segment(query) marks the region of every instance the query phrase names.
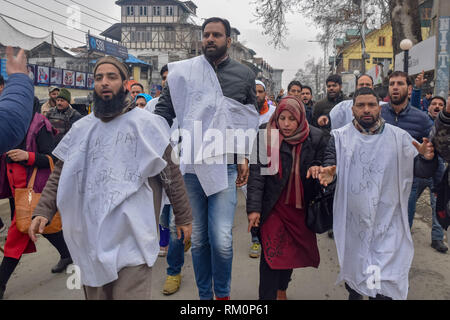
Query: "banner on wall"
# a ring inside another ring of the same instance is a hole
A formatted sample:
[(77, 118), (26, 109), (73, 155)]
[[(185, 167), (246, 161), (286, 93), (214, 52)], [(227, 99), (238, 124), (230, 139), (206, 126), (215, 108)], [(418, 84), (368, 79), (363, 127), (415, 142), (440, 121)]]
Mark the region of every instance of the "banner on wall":
[(74, 88), (75, 86), (75, 78), (76, 72), (71, 70), (63, 70), (63, 87), (70, 88)]
[(50, 68), (50, 85), (54, 86), (58, 86), (58, 87), (62, 86), (63, 71), (62, 69), (54, 68)]
[(86, 86), (86, 73), (81, 72), (77, 72), (76, 75), (76, 85), (75, 83), (76, 88), (84, 89)]
[(93, 90), (94, 88), (94, 74), (90, 73), (88, 73), (87, 76), (87, 84), (86, 86), (88, 90)]
[(50, 80), (50, 68), (48, 67), (41, 66), (37, 66), (36, 77), (36, 84), (39, 85), (45, 86), (49, 86)]
[(27, 70), (29, 78), (34, 82), (32, 83), (36, 83), (36, 76), (35, 78), (36, 72), (36, 66), (34, 65), (27, 65)]

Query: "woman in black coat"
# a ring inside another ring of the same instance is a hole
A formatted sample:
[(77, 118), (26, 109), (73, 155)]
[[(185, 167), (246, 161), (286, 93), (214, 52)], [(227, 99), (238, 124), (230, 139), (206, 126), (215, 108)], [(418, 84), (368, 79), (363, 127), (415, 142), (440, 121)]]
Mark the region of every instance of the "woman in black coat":
[(286, 299), (286, 291), (294, 268), (309, 267), (318, 267), (320, 260), (315, 233), (308, 229), (305, 222), (305, 214), (311, 200), (315, 195), (319, 166), (321, 165), (328, 138), (324, 136), (321, 130), (308, 125), (304, 105), (299, 99), (290, 96), (281, 100), (280, 103), (266, 127), (262, 126), (266, 131), (266, 142), (262, 148), (258, 142), (258, 163), (250, 165), (250, 172), (248, 185), (247, 211), (249, 223), (249, 231), (254, 227), (259, 227), (259, 236), (261, 245), (259, 297), (262, 300)]

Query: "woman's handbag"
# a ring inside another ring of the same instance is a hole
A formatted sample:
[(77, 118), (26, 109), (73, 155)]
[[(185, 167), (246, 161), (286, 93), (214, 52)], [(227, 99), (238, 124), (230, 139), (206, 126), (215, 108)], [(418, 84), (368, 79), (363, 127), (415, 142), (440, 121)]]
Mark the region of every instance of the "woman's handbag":
[(317, 181), (315, 187), (316, 191), (316, 195), (310, 203), (306, 215), (306, 224), (309, 229), (314, 232), (320, 234), (324, 233), (333, 228), (333, 204), (335, 188), (335, 184), (332, 184), (325, 188)]
[[(16, 226), (19, 231), (23, 233), (28, 233), (28, 230), (31, 224), (32, 214), (38, 203), (40, 199), (41, 195), (40, 193), (35, 193), (33, 189), (36, 176), (37, 172), (37, 168), (34, 168), (33, 172), (28, 184), (27, 188), (17, 189), (15, 191), (15, 214)], [(60, 214), (57, 212), (51, 222), (44, 230), (43, 234), (51, 234), (56, 233), (62, 230), (62, 223)], [(53, 173), (54, 169), (54, 165), (53, 160), (50, 156), (46, 156), (49, 158), (50, 168)]]

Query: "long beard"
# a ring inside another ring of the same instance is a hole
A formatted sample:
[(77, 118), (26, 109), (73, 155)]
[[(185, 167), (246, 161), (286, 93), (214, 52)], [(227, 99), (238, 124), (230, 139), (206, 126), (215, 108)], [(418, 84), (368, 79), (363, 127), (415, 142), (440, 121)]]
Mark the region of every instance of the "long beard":
[(206, 58), (211, 61), (216, 61), (216, 60), (221, 58), (222, 57), (226, 54), (228, 49), (226, 45), (222, 47), (217, 47), (215, 51), (211, 52), (209, 52), (207, 51), (205, 46), (202, 47), (202, 51)]
[(103, 100), (94, 90), (94, 105), (93, 110), (95, 117), (96, 117), (102, 120), (111, 120), (122, 113), (127, 106), (126, 99), (126, 93), (122, 87), (117, 95), (113, 95), (112, 99), (108, 100)]

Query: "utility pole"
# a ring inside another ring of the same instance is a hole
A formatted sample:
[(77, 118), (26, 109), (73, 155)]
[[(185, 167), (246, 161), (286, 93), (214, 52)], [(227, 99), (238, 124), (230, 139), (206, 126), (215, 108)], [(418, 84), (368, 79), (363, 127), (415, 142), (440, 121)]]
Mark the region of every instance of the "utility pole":
[(52, 30), (51, 37), (51, 67), (54, 68), (55, 66), (55, 52), (54, 37), (54, 33)]
[(366, 33), (365, 26), (366, 28), (365, 18), (366, 20), (365, 13), (365, 0), (361, 0), (361, 13), (362, 21), (361, 34), (362, 42), (361, 40), (362, 52), (362, 74), (364, 74), (366, 73), (366, 69), (365, 62), (367, 58), (366, 55), (366, 48), (365, 39)]

